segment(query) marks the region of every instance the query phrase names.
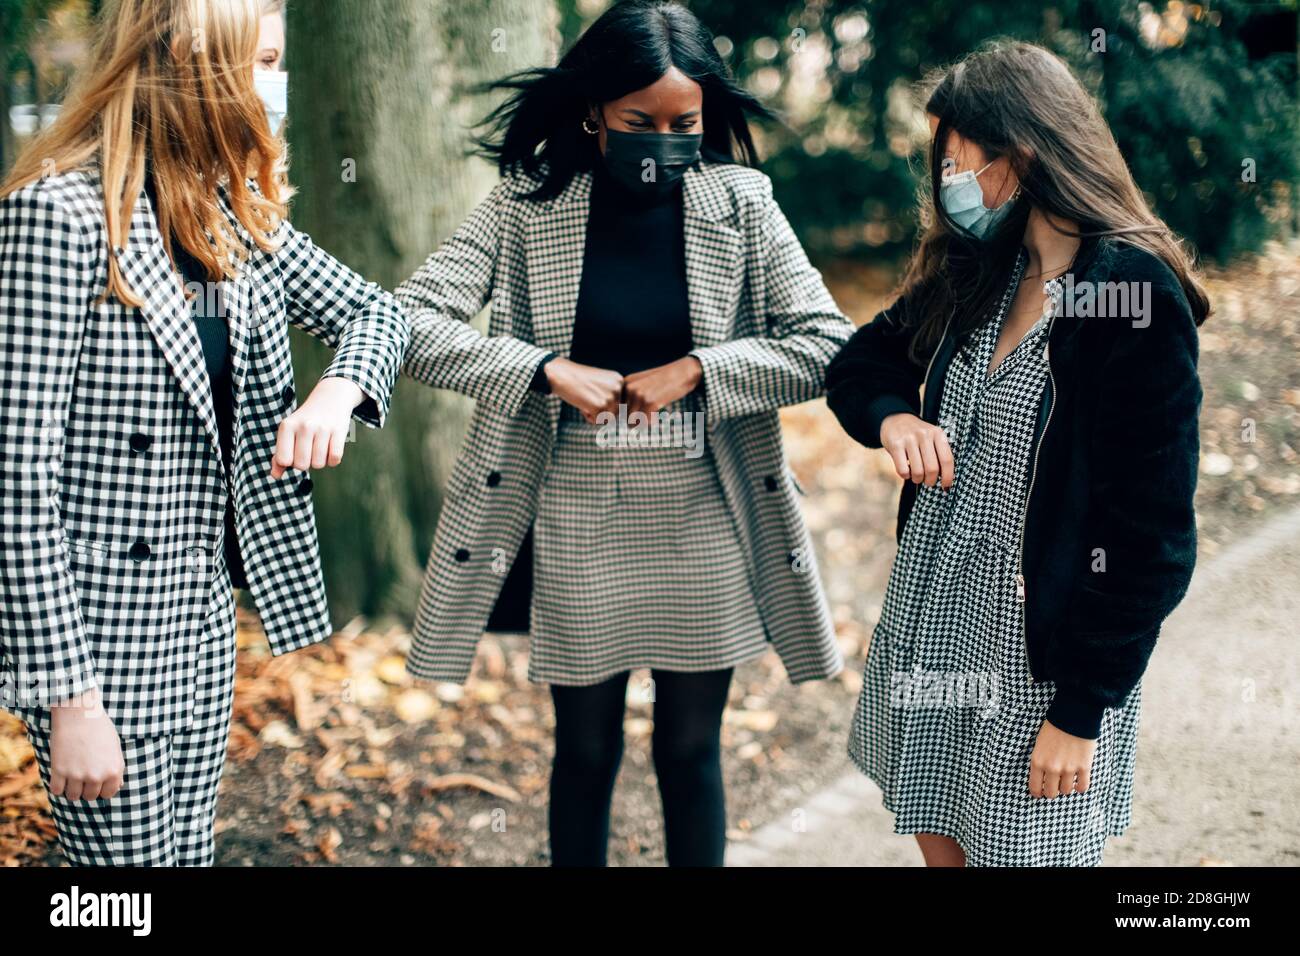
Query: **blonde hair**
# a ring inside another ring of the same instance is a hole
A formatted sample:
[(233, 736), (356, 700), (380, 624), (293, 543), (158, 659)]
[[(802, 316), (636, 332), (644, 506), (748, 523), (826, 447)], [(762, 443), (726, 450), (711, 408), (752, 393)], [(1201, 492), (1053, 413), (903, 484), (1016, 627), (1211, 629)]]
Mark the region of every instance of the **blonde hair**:
[[(1, 198), (43, 177), (51, 166), (60, 173), (87, 166), (99, 158), (106, 230), (111, 247), (125, 247), (133, 209), (143, 187), (147, 165), (156, 185), (158, 226), (170, 255), (173, 235), (215, 281), (233, 278), (248, 250), (218, 202), (218, 187), (222, 187), (236, 219), (260, 249), (271, 252), (290, 197), (284, 141), (272, 134), (252, 77), (262, 5), (261, 0), (108, 0), (89, 59), (64, 102), (58, 119), (23, 151), (0, 190)], [(114, 257), (110, 255), (107, 294), (132, 307), (142, 302), (127, 285)]]

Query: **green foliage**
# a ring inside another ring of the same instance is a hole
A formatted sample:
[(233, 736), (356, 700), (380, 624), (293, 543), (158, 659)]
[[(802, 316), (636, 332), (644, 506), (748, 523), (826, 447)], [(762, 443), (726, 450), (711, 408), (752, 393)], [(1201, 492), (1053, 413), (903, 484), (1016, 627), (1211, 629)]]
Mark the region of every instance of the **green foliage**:
[(5, 62), (1, 66), (7, 67), (9, 58), (16, 55), (25, 54), (24, 47), (34, 27), (61, 0), (0, 0), (0, 55), (4, 56)]
[[(1222, 260), (1296, 227), (1300, 214), (1300, 116), (1297, 106), (1296, 0), (1211, 0), (1198, 4), (1129, 0), (1001, 0), (997, 4), (940, 0), (687, 0), (716, 34), (736, 74), (785, 117), (785, 125), (764, 131), (763, 150), (782, 205), (813, 252), (900, 255), (910, 248), (915, 231), (916, 160), (926, 132), (902, 105), (907, 91), (930, 69), (950, 62), (993, 36), (1006, 36), (1042, 43), (1069, 61), (1099, 101), (1137, 181), (1161, 216), (1209, 257)], [(0, 0), (0, 80), (27, 65), (26, 44), (40, 19), (76, 0)], [(561, 0), (559, 26), (567, 44), (604, 8), (600, 0)], [(1095, 51), (1095, 30), (1105, 30), (1105, 52)]]
[[(1252, 6), (1238, 3), (1221, 5), (1223, 16), (1220, 26), (1193, 23), (1179, 47), (1158, 51), (1148, 49), (1133, 30), (1134, 18), (1125, 16), (1104, 57), (1102, 97), (1108, 120), (1136, 178), (1162, 216), (1209, 257), (1223, 260), (1240, 251), (1255, 249), (1286, 225), (1285, 217), (1295, 214), (1300, 167), (1297, 121), (1295, 27), (1292, 19), (1290, 53), (1253, 58), (1238, 35)], [(1252, 165), (1256, 181), (1243, 181), (1243, 176)]]
[[(1221, 0), (1199, 5), (1129, 0), (1063, 0), (1049, 5), (1028, 0), (973, 5), (965, 0), (695, 0), (689, 4), (718, 36), (735, 73), (787, 117), (787, 126), (766, 135), (767, 167), (786, 212), (814, 252), (855, 251), (894, 256), (909, 249), (915, 230), (916, 159), (925, 139), (898, 101), (928, 70), (949, 63), (991, 37), (1012, 37), (1042, 44), (1065, 58), (1097, 97), (1135, 177), (1161, 216), (1209, 257), (1225, 259), (1292, 228), (1300, 208), (1295, 0), (1273, 3)], [(585, 25), (570, 2), (563, 24), (569, 40)], [(1245, 160), (1253, 160), (1256, 182), (1242, 182)], [(1106, 52), (1093, 51), (1097, 29), (1105, 30)]]

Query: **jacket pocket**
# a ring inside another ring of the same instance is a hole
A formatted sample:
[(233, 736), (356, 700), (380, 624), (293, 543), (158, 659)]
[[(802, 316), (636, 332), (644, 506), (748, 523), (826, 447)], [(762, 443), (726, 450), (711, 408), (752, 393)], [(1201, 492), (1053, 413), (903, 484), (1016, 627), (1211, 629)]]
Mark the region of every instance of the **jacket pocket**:
[(73, 563), (91, 567), (103, 565), (112, 555), (111, 549), (106, 545), (86, 539), (70, 536), (65, 536), (70, 559)]

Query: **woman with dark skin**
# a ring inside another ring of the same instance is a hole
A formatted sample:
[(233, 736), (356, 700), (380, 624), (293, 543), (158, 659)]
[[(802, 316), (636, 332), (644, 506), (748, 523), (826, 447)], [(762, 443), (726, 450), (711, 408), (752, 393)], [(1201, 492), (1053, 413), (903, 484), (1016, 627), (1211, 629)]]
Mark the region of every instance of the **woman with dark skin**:
[[(547, 382), (553, 394), (583, 412), (591, 422), (600, 411), (616, 413), (619, 402), (625, 399), (629, 412), (642, 411), (652, 415), (694, 391), (703, 379), (703, 368), (697, 358), (687, 355), (666, 364), (623, 376), (616, 371), (582, 365), (559, 356), (545, 365)], [(602, 156), (606, 153), (609, 129), (624, 133), (703, 134), (703, 90), (674, 65), (651, 85), (590, 110), (590, 120), (598, 128), (597, 141)]]
[[(612, 791), (622, 754), (624, 712), (630, 671), (652, 670), (640, 691), (655, 704), (653, 747), (670, 865), (721, 865), (726, 831), (718, 733), (734, 667), (775, 647), (795, 682), (832, 676), (842, 666), (781, 443), (778, 408), (820, 396), (825, 365), (851, 332), (771, 196), (770, 181), (754, 169), (748, 118), (767, 112), (730, 78), (702, 24), (681, 5), (637, 2), (614, 5), (554, 67), (503, 80), (513, 95), (495, 116), (486, 151), (499, 163), (504, 182), (396, 294), (414, 321), (405, 372), (429, 385), (459, 390), (478, 399), (475, 419), (449, 486), (432, 551), (407, 668), (417, 677), (464, 682), (483, 629), (530, 632), (530, 679), (551, 685), (557, 724), (550, 810), (551, 859), (557, 866), (605, 863)], [(486, 337), (465, 324), (489, 301), (493, 304)]]

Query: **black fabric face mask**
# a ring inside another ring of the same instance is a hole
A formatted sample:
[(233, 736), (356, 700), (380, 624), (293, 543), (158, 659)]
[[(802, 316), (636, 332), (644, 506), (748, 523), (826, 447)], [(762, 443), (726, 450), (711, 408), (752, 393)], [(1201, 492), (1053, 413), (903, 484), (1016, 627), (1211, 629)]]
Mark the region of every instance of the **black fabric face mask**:
[(703, 134), (661, 133), (633, 133), (607, 129), (604, 161), (612, 179), (630, 191), (645, 195), (652, 195), (667, 192), (681, 180), (687, 169), (699, 159)]

